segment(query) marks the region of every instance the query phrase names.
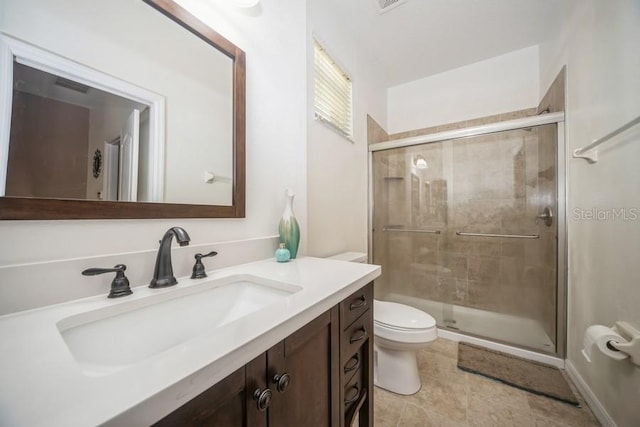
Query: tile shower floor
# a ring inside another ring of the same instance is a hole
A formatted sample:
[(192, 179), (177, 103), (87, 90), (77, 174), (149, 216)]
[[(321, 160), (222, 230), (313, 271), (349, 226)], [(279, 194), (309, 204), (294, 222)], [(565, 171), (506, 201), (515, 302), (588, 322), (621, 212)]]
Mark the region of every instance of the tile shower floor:
[(570, 384), (581, 404), (581, 408), (540, 396), (473, 374), (457, 369), (457, 343), (440, 338), (418, 354), (418, 363), (423, 386), (419, 392), (411, 396), (401, 396), (375, 387), (374, 403), (375, 427), (441, 426), (445, 427), (472, 426), (560, 427), (575, 426), (600, 426), (571, 382)]

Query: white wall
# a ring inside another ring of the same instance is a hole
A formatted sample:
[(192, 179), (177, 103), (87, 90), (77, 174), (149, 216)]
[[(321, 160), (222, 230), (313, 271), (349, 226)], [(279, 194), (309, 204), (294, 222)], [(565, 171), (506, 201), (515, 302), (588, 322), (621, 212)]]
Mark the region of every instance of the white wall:
[[(640, 127), (636, 127), (603, 146), (596, 164), (569, 157), (568, 184), (569, 281), (568, 298), (568, 359), (600, 405), (594, 408), (606, 426), (613, 422), (622, 427), (640, 425), (640, 368), (628, 362), (615, 362), (596, 352), (590, 365), (580, 354), (585, 329), (592, 324), (613, 325), (614, 321), (625, 320), (640, 330), (640, 264), (637, 257), (640, 252), (640, 217), (633, 220), (610, 219), (598, 220), (581, 219), (580, 210), (600, 209), (604, 212), (624, 208), (630, 216), (634, 211), (640, 214)], [(569, 153), (612, 131), (640, 114), (640, 2), (636, 0), (573, 0), (570, 12), (566, 17), (564, 34), (554, 42), (541, 46), (541, 91), (545, 90), (563, 65), (567, 63), (567, 102), (566, 133)]]
[[(167, 114), (169, 118), (179, 115), (180, 120), (168, 120), (165, 176), (164, 201), (172, 203), (208, 203), (224, 205), (232, 205), (232, 195), (233, 155), (231, 143), (233, 136), (233, 69), (231, 59), (226, 57), (221, 61), (218, 55), (197, 55), (198, 61), (197, 68), (201, 70), (197, 78), (184, 78), (175, 77), (177, 92), (169, 95), (167, 102)], [(204, 171), (211, 172), (220, 177), (224, 181), (209, 183), (204, 182)], [(171, 101), (179, 96), (188, 99), (188, 109)], [(208, 85), (208, 81), (217, 81), (217, 85)], [(203, 48), (210, 49), (206, 44)]]
[[(184, 226), (192, 238), (192, 246), (206, 243), (257, 238), (276, 235), (278, 222), (284, 208), (284, 189), (290, 186), (296, 194), (295, 212), (304, 230), (306, 223), (306, 24), (306, 3), (298, 0), (262, 0), (261, 10), (253, 14), (243, 14), (230, 6), (210, 4), (194, 0), (185, 0), (180, 2), (246, 52), (247, 64), (247, 196), (246, 219), (144, 220), (47, 221), (0, 221), (0, 299), (4, 294), (3, 288), (21, 285), (3, 280), (3, 266), (134, 251), (155, 250), (161, 237), (170, 226)], [(68, 280), (83, 286), (84, 282), (79, 270), (76, 276), (69, 276)], [(150, 278), (153, 266), (130, 265), (129, 269), (146, 269)], [(81, 39), (64, 40), (70, 45), (87, 43)], [(208, 268), (216, 268), (217, 264), (214, 258)], [(43, 28), (50, 30), (48, 23), (44, 23)], [(301, 253), (306, 243), (303, 236)], [(57, 282), (46, 286), (59, 286)], [(265, 256), (273, 255), (270, 249)], [(122, 261), (127, 262), (126, 254)]]
[[(326, 256), (345, 251), (367, 252), (367, 190), (368, 186), (367, 169), (367, 113), (381, 123), (386, 123), (386, 92), (383, 78), (375, 61), (367, 56), (349, 33), (349, 26), (340, 22), (341, 15), (339, 3), (325, 0), (309, 0), (307, 14), (309, 25), (307, 37), (308, 50), (307, 63), (308, 98), (307, 111), (308, 135), (307, 147), (308, 195), (308, 251), (311, 256)], [(354, 135), (352, 143), (326, 125), (314, 119), (313, 93), (314, 89), (313, 66), (313, 39), (314, 35), (353, 80), (353, 113)]]
[(392, 134), (417, 129), (534, 107), (538, 105), (539, 83), (538, 46), (533, 46), (428, 77), (389, 88), (388, 93), (388, 133)]

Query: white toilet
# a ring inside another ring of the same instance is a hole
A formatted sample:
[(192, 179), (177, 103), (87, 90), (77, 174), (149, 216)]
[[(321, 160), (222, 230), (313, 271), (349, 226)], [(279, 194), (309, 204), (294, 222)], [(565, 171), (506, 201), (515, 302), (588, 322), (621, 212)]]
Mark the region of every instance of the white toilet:
[[(398, 394), (408, 395), (413, 394), (420, 390), (421, 384), (417, 365), (416, 352), (425, 347), (437, 338), (436, 320), (424, 311), (406, 305), (393, 302), (374, 300), (374, 381), (375, 385)], [(332, 259), (355, 262), (366, 262), (367, 254), (352, 252), (347, 252), (330, 257)]]
[(416, 358), (416, 352), (425, 347), (437, 338), (436, 321), (432, 316), (416, 308), (393, 302), (374, 300), (374, 353), (375, 363), (374, 382), (377, 386), (396, 393), (406, 395), (413, 394), (420, 390), (421, 385)]

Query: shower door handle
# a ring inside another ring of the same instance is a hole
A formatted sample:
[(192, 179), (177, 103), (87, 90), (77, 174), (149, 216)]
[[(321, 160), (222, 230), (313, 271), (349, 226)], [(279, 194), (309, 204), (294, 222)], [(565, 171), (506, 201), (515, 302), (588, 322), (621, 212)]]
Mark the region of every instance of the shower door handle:
[(537, 222), (537, 219), (542, 219), (544, 222), (546, 226), (550, 227), (553, 223), (553, 214), (552, 210), (550, 206), (546, 206), (543, 211), (538, 216), (537, 214), (536, 220)]

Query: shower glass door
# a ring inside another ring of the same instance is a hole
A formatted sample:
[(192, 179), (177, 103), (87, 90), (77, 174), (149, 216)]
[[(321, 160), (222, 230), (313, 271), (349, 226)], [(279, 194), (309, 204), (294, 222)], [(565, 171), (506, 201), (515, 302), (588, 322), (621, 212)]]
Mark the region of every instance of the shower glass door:
[(436, 319), (439, 327), (549, 353), (556, 353), (557, 285), (557, 226), (553, 216), (557, 209), (557, 139), (556, 124), (373, 152), (372, 176), (373, 194), (373, 245), (374, 263), (382, 265), (382, 276), (376, 280), (375, 297), (408, 304), (426, 311)]

